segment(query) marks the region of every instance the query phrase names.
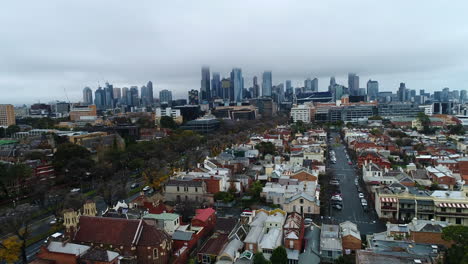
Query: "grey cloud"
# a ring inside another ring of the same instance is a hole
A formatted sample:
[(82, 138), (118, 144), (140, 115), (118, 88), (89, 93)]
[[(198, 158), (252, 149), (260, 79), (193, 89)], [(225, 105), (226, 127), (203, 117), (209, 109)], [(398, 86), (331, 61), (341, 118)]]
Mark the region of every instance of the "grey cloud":
[(0, 77), (1, 103), (11, 102), (16, 103), (64, 99), (64, 87), (72, 100), (79, 100), (83, 86), (95, 86), (108, 80), (117, 86), (142, 85), (151, 79), (158, 90), (171, 88), (178, 97), (184, 97), (188, 89), (198, 89), (200, 81), (200, 65), (207, 64), (227, 77), (232, 67), (242, 67), (247, 85), (254, 75), (260, 76), (263, 70), (272, 70), (275, 83), (290, 79), (297, 85), (308, 76), (320, 77), (320, 88), (325, 89), (329, 76), (334, 75), (344, 83), (347, 71), (357, 72), (361, 77), (362, 83), (369, 78), (380, 80), (383, 89), (394, 89), (401, 80), (416, 89), (435, 90), (446, 86), (456, 89), (465, 89), (468, 53), (465, 47), (468, 40), (468, 23), (465, 18), (468, 7), (467, 1), (451, 1), (449, 6), (441, 1), (375, 1), (371, 0), (353, 1), (313, 1), (305, 0), (287, 1), (273, 0), (251, 1), (219, 1), (214, 0), (196, 1), (94, 1), (90, 0), (72, 1), (49, 0), (4, 2), (0, 10)]

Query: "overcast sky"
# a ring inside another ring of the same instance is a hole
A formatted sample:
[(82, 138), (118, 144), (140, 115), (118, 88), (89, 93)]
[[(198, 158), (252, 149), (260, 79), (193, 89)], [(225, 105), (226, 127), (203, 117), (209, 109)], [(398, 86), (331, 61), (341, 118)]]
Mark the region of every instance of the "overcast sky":
[(187, 90), (200, 88), (200, 66), (205, 65), (227, 77), (232, 67), (241, 67), (247, 87), (254, 75), (260, 76), (264, 70), (272, 70), (275, 84), (290, 78), (295, 86), (303, 85), (303, 80), (308, 77), (319, 77), (319, 90), (325, 90), (332, 75), (336, 75), (337, 81), (346, 84), (347, 72), (356, 72), (361, 78), (360, 87), (370, 78), (378, 80), (382, 90), (395, 90), (400, 82), (406, 82), (408, 88), (434, 90), (446, 87), (453, 89), (468, 89), (468, 1), (414, 1), (402, 0), (380, 1), (289, 0), (241, 1), (204, 0), (194, 1), (129, 1), (79, 0), (73, 1), (53, 0), (31, 1), (4, 1), (0, 8), (0, 103), (29, 103), (65, 99), (65, 88), (71, 101), (81, 100), (83, 87), (88, 86), (93, 89), (107, 81), (118, 87), (144, 84), (149, 80), (153, 81), (156, 95), (162, 89), (171, 89), (176, 98), (186, 97)]

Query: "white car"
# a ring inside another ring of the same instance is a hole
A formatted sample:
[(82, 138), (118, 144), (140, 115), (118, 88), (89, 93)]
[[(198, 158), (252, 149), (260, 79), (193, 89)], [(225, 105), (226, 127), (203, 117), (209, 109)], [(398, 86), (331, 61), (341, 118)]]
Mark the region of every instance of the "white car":
[(361, 202), (362, 206), (367, 206), (367, 202), (364, 198), (360, 200), (362, 201)]
[(147, 191), (150, 190), (150, 186), (145, 186), (143, 189), (143, 191)]
[(362, 199), (363, 197), (364, 199), (364, 194), (363, 193), (359, 193), (358, 196), (358, 197)]
[(338, 201), (342, 201), (342, 198), (339, 196), (333, 196), (332, 198), (331, 196), (331, 200)]

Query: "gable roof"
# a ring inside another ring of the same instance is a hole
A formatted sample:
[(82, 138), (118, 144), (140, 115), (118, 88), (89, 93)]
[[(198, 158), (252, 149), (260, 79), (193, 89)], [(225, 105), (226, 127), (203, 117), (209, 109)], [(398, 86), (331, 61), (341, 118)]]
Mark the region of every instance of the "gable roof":
[(74, 241), (89, 243), (99, 243), (109, 245), (121, 245), (125, 246), (138, 245), (158, 245), (164, 241), (170, 240), (169, 236), (165, 231), (161, 230), (154, 226), (148, 224), (142, 220), (99, 217), (80, 216), (79, 221), (79, 227), (74, 237)]
[(206, 222), (209, 218), (210, 217), (215, 213), (215, 210), (212, 208), (208, 208), (204, 209), (196, 209), (196, 214), (193, 220), (199, 220), (203, 222)]

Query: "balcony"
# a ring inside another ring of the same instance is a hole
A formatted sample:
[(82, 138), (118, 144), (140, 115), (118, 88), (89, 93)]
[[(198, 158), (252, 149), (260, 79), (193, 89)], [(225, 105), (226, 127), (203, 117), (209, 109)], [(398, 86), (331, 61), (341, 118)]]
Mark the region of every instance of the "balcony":
[(381, 206), (381, 210), (384, 211), (397, 211), (397, 208), (393, 206)]

